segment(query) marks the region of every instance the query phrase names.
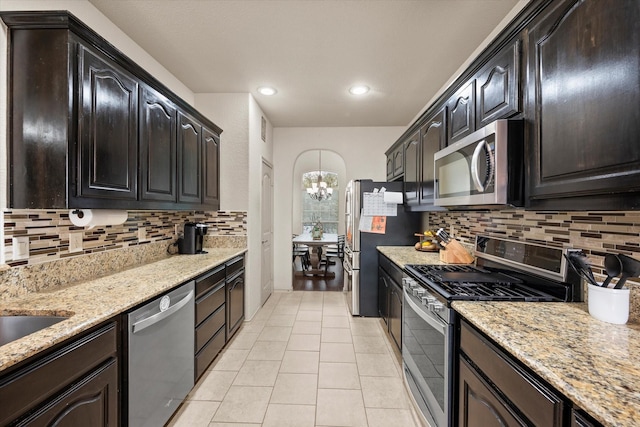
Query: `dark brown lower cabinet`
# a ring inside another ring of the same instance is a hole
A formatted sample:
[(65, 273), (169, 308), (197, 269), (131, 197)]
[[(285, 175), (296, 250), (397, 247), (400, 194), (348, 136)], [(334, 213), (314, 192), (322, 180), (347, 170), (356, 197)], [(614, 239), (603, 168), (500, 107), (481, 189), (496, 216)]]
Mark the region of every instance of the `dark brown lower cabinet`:
[(118, 331), (117, 322), (110, 322), (77, 338), (73, 338), (49, 351), (30, 360), (16, 369), (11, 369), (0, 378), (0, 426), (119, 426), (119, 406)]
[(402, 345), (402, 312), (403, 308), (402, 281), (403, 274), (402, 270), (387, 257), (379, 253), (378, 258), (379, 265), (378, 272), (378, 312), (386, 324), (387, 332), (399, 351), (401, 351)]
[(196, 278), (195, 327), (195, 380), (197, 381), (240, 327), (244, 318), (244, 255), (234, 258), (212, 269), (206, 273)]
[(225, 265), (215, 268), (196, 279), (195, 326), (195, 381), (202, 375), (224, 346), (226, 342), (226, 332), (225, 327), (226, 323), (225, 284)]
[(487, 338), (463, 320), (460, 327), (460, 345), (458, 391), (458, 426), (465, 426), (539, 426), (562, 427), (566, 408), (564, 401), (539, 378), (523, 368), (508, 354), (496, 346)]
[(459, 392), (459, 426), (470, 427), (486, 427), (527, 426), (510, 408), (508, 404), (501, 399), (491, 387), (466, 360), (460, 359)]
[(398, 349), (402, 350), (402, 319), (403, 301), (402, 290), (400, 286), (393, 281), (390, 286), (389, 303), (389, 317), (388, 322), (389, 332)]
[(244, 289), (245, 285), (244, 278), (245, 277), (244, 268), (242, 270), (237, 272), (232, 276), (227, 278), (227, 305), (228, 309), (227, 314), (227, 334), (229, 338), (235, 334), (241, 325), (244, 318)]

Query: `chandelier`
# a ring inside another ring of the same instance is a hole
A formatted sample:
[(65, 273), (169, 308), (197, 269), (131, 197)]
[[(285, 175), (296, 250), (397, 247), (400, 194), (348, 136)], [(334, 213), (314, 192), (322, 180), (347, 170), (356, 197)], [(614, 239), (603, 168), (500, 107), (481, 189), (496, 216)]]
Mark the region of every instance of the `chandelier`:
[(318, 173), (317, 182), (312, 182), (310, 187), (306, 189), (309, 196), (312, 200), (322, 201), (331, 199), (333, 191), (333, 189), (327, 186), (326, 182), (322, 180), (321, 154), (321, 150), (319, 150), (319, 168)]

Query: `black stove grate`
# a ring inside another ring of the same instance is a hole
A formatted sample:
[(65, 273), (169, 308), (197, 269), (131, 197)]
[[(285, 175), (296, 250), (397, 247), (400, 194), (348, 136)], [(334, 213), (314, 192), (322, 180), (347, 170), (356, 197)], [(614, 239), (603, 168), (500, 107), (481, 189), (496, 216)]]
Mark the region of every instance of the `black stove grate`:
[(521, 279), (499, 272), (489, 271), (474, 266), (462, 265), (406, 265), (405, 268), (409, 275), (426, 287), (431, 288), (448, 300), (525, 301), (557, 301), (558, 299), (550, 295), (526, 285)]

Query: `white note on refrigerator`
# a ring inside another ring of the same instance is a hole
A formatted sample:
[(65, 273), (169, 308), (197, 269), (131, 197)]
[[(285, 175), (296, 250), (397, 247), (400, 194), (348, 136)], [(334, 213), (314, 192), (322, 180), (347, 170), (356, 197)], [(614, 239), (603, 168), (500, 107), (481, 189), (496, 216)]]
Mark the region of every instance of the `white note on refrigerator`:
[(384, 203), (384, 193), (382, 192), (373, 193), (369, 192), (365, 192), (363, 195), (363, 215), (368, 216), (397, 216), (397, 204), (389, 203)]

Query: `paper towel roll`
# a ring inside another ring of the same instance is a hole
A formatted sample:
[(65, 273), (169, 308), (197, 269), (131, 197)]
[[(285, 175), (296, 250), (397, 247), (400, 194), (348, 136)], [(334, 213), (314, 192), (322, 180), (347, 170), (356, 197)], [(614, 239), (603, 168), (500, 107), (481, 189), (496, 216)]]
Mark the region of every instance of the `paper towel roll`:
[(69, 217), (71, 222), (76, 226), (87, 227), (91, 229), (96, 226), (113, 225), (123, 224), (128, 218), (128, 212), (123, 210), (89, 209), (75, 209), (69, 211)]
[(401, 192), (393, 192), (385, 191), (383, 194), (383, 199), (384, 203), (397, 204), (402, 204), (403, 202), (403, 193)]

